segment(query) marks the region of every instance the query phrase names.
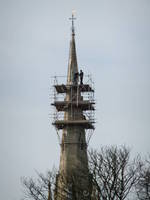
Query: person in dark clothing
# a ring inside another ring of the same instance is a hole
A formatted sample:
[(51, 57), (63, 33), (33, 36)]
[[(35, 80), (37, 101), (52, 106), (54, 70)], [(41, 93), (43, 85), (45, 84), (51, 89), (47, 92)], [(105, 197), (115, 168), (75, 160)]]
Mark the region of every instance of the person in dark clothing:
[(78, 77), (79, 75), (77, 71), (74, 75), (74, 84), (78, 84)]
[(83, 82), (83, 76), (84, 74), (82, 70), (80, 70), (80, 75), (79, 73), (80, 79), (80, 83), (82, 86)]

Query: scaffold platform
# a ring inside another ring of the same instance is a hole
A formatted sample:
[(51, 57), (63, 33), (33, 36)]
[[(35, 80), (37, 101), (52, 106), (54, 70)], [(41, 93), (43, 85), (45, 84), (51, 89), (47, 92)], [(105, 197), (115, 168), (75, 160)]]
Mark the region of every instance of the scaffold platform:
[(67, 93), (67, 91), (69, 91), (71, 89), (79, 89), (80, 92), (94, 92), (94, 91), (90, 85), (88, 84), (83, 84), (77, 85), (73, 84), (69, 85), (61, 84), (59, 85), (54, 85), (55, 90), (56, 88), (57, 93)]
[(57, 111), (66, 111), (66, 108), (67, 110), (70, 106), (77, 107), (81, 108), (83, 111), (89, 110), (93, 110), (93, 111), (95, 110), (94, 106), (95, 102), (93, 101), (84, 100), (82, 101), (54, 101), (54, 103), (50, 104), (56, 107)]
[(52, 124), (59, 130), (64, 128), (68, 126), (81, 126), (86, 129), (93, 129), (93, 130), (95, 129), (93, 125), (94, 121), (93, 122), (89, 120), (84, 120), (84, 119), (82, 120), (57, 120), (53, 123)]

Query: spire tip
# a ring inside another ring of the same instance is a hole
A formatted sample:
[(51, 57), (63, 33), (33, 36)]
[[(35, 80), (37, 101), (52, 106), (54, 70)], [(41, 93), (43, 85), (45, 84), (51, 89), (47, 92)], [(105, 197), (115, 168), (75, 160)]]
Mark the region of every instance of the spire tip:
[(73, 16), (75, 16), (75, 12), (77, 11), (73, 10), (72, 11), (72, 16), (73, 17), (69, 18), (72, 22), (72, 29), (71, 27), (72, 31), (72, 35), (74, 36), (75, 34), (74, 21), (76, 18)]

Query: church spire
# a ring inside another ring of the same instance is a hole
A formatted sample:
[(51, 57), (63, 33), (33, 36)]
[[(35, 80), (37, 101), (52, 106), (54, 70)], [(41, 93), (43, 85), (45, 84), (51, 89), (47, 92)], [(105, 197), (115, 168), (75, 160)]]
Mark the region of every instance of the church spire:
[[(61, 131), (60, 141), (61, 147), (60, 162), (59, 171), (56, 178), (55, 200), (66, 200), (70, 199), (74, 200), (78, 199), (91, 200), (92, 186), (92, 182), (88, 167), (87, 147), (90, 135), (86, 137), (86, 130), (90, 129), (94, 131), (94, 121), (93, 117), (94, 107), (93, 90), (90, 84), (86, 81), (78, 83), (77, 75), (78, 71), (75, 42), (74, 15), (72, 13), (72, 27), (70, 47), (69, 61), (67, 79), (67, 84), (60, 84), (60, 85), (56, 82), (54, 93), (54, 101), (52, 105), (55, 106), (56, 110), (55, 116), (53, 124), (56, 127), (57, 131)], [(60, 98), (60, 94), (62, 98)]]
[(74, 21), (76, 18), (75, 19), (74, 14), (72, 11), (72, 16), (73, 17), (69, 18), (72, 22), (72, 29), (71, 27), (72, 33), (72, 37), (70, 43), (69, 61), (68, 68), (67, 80), (67, 84), (72, 84), (73, 82), (74, 77), (75, 73), (79, 72), (78, 71), (77, 58), (76, 53), (75, 38), (75, 34)]

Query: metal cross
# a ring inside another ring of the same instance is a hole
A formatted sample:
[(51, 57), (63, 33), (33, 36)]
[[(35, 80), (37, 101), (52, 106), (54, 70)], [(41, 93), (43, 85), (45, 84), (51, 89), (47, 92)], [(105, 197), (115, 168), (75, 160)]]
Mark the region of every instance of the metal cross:
[(76, 20), (75, 16), (74, 18), (74, 13), (72, 13), (72, 17), (68, 19), (71, 20), (72, 20), (72, 32), (74, 35), (74, 20)]

